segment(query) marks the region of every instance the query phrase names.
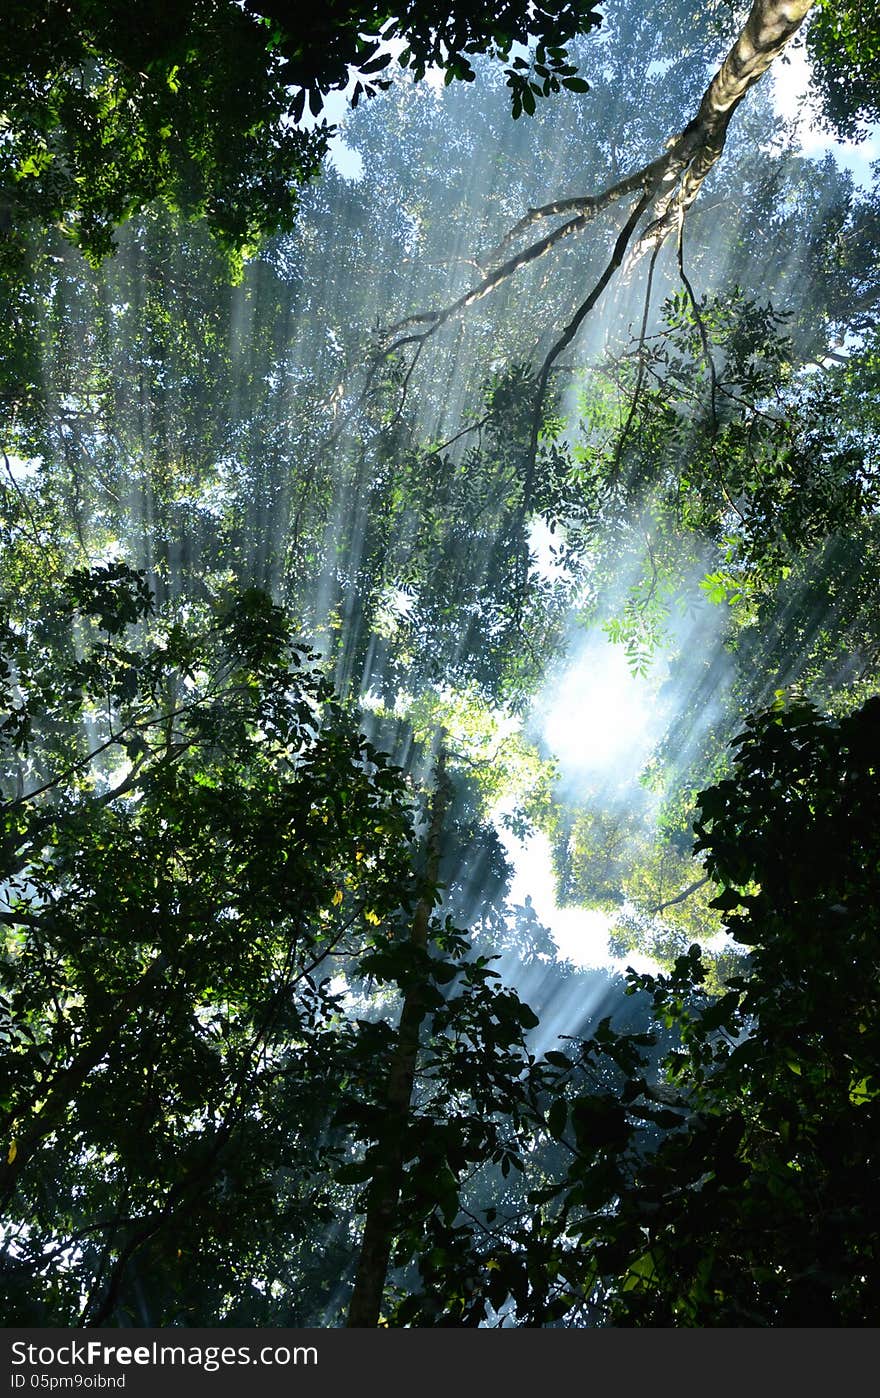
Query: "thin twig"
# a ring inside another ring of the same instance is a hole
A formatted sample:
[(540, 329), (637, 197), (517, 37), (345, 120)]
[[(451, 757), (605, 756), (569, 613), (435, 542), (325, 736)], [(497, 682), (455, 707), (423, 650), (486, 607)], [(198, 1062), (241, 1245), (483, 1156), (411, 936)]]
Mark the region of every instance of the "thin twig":
[(718, 419), (717, 410), (717, 374), (709, 343), (708, 337), (696, 297), (691, 283), (684, 269), (683, 246), (684, 208), (681, 210), (677, 243), (677, 258), (679, 275), (687, 293), (690, 302), (710, 377), (710, 453), (719, 485), (728, 504), (738, 516), (741, 523), (745, 524), (745, 517), (728, 490), (717, 454)]
[(718, 429), (717, 400), (717, 374), (706, 329), (692, 285), (685, 271), (683, 249), (684, 211), (680, 213), (677, 241), (677, 263), (679, 276), (688, 296), (698, 331), (704, 356), (710, 377), (710, 413), (711, 435), (713, 443), (717, 435)]
[[(573, 341), (583, 322), (593, 309), (621, 264), (640, 218), (653, 199), (656, 190), (653, 186), (646, 190), (635, 204), (617, 238), (609, 261), (588, 295), (545, 357), (538, 379), (532, 418), (530, 440), (523, 486), (521, 517), (525, 523), (531, 507), (533, 484), (544, 405), (549, 381), (555, 362)], [(517, 581), (519, 594), (524, 588), (527, 580), (528, 552), (526, 548), (524, 577), (521, 563)], [(520, 608), (522, 599), (518, 596), (516, 607)]]

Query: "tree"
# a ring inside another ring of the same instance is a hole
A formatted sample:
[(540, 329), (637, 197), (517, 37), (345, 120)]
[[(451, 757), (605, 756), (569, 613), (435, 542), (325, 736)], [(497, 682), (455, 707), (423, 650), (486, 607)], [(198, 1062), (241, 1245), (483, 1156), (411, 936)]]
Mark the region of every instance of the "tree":
[[(561, 431), (553, 421), (551, 397), (560, 358), (570, 347), (621, 269), (629, 276), (638, 261), (650, 254), (640, 345), (642, 351), (647, 330), (655, 262), (664, 244), (675, 234), (683, 306), (691, 306), (712, 378), (712, 421), (716, 412), (714, 371), (704, 321), (684, 264), (683, 241), (685, 221), (704, 184), (723, 154), (732, 118), (748, 93), (795, 35), (811, 9), (813, 0), (777, 4), (772, 0), (755, 0), (742, 29), (702, 96), (693, 119), (664, 143), (664, 152), (595, 194), (566, 197), (530, 209), (482, 260), (483, 276), (444, 307), (417, 311), (388, 327), (377, 353), (391, 358), (407, 352), (412, 362), (403, 380), (406, 384), (427, 343), (443, 328), (524, 269), (555, 253), (561, 244), (579, 238), (601, 215), (622, 205), (627, 214), (619, 223), (606, 261), (565, 327), (555, 335), (533, 376), (530, 442), (523, 470), (522, 513), (526, 519), (536, 510), (535, 478), (541, 452)], [(635, 383), (633, 406), (623, 434), (625, 439), (642, 385), (645, 366), (641, 363)], [(527, 236), (538, 223), (549, 230), (536, 239)], [(527, 551), (523, 548), (522, 580), (528, 575)]]
[[(765, 102), (737, 103), (774, 46), (748, 58), (749, 34), (787, 7), (766, 3), (729, 47), (736, 102), (724, 109), (725, 66), (703, 92), (715, 38), (682, 7), (624, 11), (592, 44), (597, 103), (570, 89), (495, 150), (509, 119), (509, 85), (496, 67), (479, 113), (458, 91), (438, 123), (432, 89), (399, 85), (353, 114), (369, 176), (354, 186), (333, 174), (301, 195), (296, 227), (265, 242), (230, 294), (223, 256), (176, 208), (148, 208), (130, 219), (116, 256), (94, 271), (56, 233), (5, 284), (3, 516), (6, 674), (7, 962), (14, 1124), (4, 1152), (9, 1215), (4, 1263), (21, 1317), (63, 1323), (339, 1323), (367, 1216), (370, 1323), (419, 1324), (771, 1323), (823, 1309), (857, 1320), (872, 1296), (874, 1214), (859, 1209), (857, 1124), (873, 1127), (870, 1065), (845, 1035), (842, 1065), (817, 1043), (821, 902), (783, 899), (773, 842), (805, 850), (819, 878), (824, 839), (872, 799), (873, 763), (850, 792), (856, 726), (839, 714), (874, 687), (877, 642), (875, 204), (841, 175), (779, 148)], [(645, 777), (652, 795), (618, 810), (606, 791), (565, 812), (546, 763), (507, 733), (577, 625), (605, 626), (643, 671), (671, 632), (671, 680), (684, 696)], [(503, 850), (484, 817), (506, 787), (508, 763), (523, 775), (511, 828), (557, 827), (572, 891), (637, 905), (619, 936), (653, 936), (667, 963), (611, 1020), (585, 980), (542, 962), (552, 948), (528, 908), (505, 926)], [(762, 938), (749, 966), (725, 964), (709, 996), (706, 961), (683, 947), (758, 894), (776, 890), (748, 910)], [(573, 187), (606, 192), (547, 216), (548, 236), (479, 268), (455, 250), (496, 245), (522, 209), (557, 210), (555, 152)], [(651, 256), (594, 336), (588, 371), (566, 334), (625, 266), (627, 241)], [(433, 730), (450, 714), (460, 722), (446, 744), (453, 782), (436, 850), (425, 788)], [(725, 738), (793, 679), (833, 699), (834, 720), (776, 703), (724, 765)], [(294, 43), (266, 24), (279, 97), (299, 61), (329, 83), (338, 58)], [(610, 134), (636, 60), (661, 32), (677, 58), (646, 77), (640, 111)], [(863, 1271), (828, 1283), (845, 1265), (828, 1239), (832, 1187), (844, 1201), (844, 1234)], [(778, 1006), (799, 985), (817, 1005), (805, 1051)], [(706, 875), (687, 856), (695, 790), (712, 782), (701, 804)], [(402, 326), (424, 258), (434, 318)], [(508, 947), (518, 984), (536, 1011), (494, 981), (492, 956)], [(363, 338), (377, 318), (400, 329), (363, 365)], [(836, 969), (829, 1019), (854, 1009)], [(489, 192), (484, 203), (458, 177), (451, 151)], [(677, 627), (674, 609), (698, 595), (696, 625)], [(209, 188), (210, 142), (190, 189)], [(868, 965), (869, 938), (855, 938), (845, 955)], [(303, 630), (322, 652), (321, 668), (293, 638)], [(662, 169), (678, 222), (663, 225)], [(181, 189), (169, 173), (165, 202), (187, 208)], [(820, 1141), (826, 1116), (844, 1153)]]
[[(439, 377), (412, 375), (404, 413), (397, 411), (402, 366), (358, 410), (338, 380), (374, 307), (389, 298), (402, 309), (418, 258), (440, 261), (448, 228), (495, 242), (510, 207), (542, 201), (551, 141), (567, 167), (587, 145), (616, 160), (605, 114), (657, 16), (624, 12), (595, 47), (595, 106), (567, 95), (552, 129), (545, 109), (529, 136), (504, 145), (499, 184), (488, 211), (458, 188), (445, 143), (477, 162), (509, 126), (503, 89), (477, 114), (462, 91), (441, 128), (433, 118), (434, 98), (405, 85), (394, 91), (394, 137), (406, 133), (399, 161), (378, 104), (359, 109), (354, 134), (376, 176), (351, 188), (332, 175), (305, 198), (296, 235), (268, 246), (230, 297), (222, 260), (199, 233), (161, 215), (131, 221), (118, 254), (96, 275), (57, 245), (9, 316), (18, 325), (35, 311), (32, 335), (19, 334), (9, 362), (8, 401), (17, 452), (43, 458), (40, 480), (18, 482), (36, 519), (52, 496), (77, 552), (122, 545), (159, 589), (211, 596), (227, 572), (281, 594), (334, 657), (336, 684), (346, 694), (373, 688), (389, 707), (421, 686), (471, 685), (523, 708), (563, 639), (569, 607), (611, 626), (636, 665), (649, 666), (663, 638), (670, 610), (691, 601), (697, 569), (707, 598), (734, 603), (728, 642), (752, 657), (759, 608), (769, 636), (779, 587), (793, 616), (791, 569), (802, 579), (829, 529), (852, 536), (871, 504), (870, 465), (857, 445), (870, 425), (832, 385), (857, 371), (834, 365), (810, 382), (796, 367), (849, 324), (846, 307), (872, 294), (870, 201), (857, 201), (844, 179), (803, 160), (765, 154), (774, 129), (760, 103), (731, 130), (708, 212), (697, 202), (688, 215), (688, 278), (716, 276), (718, 224), (736, 248), (722, 285), (696, 302), (677, 289), (642, 340), (626, 335), (626, 306), (607, 334), (615, 352), (588, 372), (566, 375), (573, 418), (548, 418), (531, 488), (533, 512), (556, 530), (556, 553), (566, 566), (553, 581), (522, 565), (533, 522), (523, 505), (536, 376), (518, 359), (486, 384), (454, 367), (472, 354), (525, 354), (530, 347), (515, 303), (490, 316), (485, 298), (473, 337), (451, 344), (430, 364)], [(700, 90), (707, 38), (683, 33), (685, 16), (664, 12), (666, 42), (689, 41), (688, 63), (651, 81), (651, 112), (620, 126), (619, 145), (640, 158), (658, 146), (667, 120)], [(641, 887), (643, 914), (693, 882), (683, 854), (647, 834), (652, 853), (619, 865), (616, 899)], [(699, 762), (780, 682), (746, 659), (727, 711), (708, 732)], [(767, 226), (783, 244), (805, 246), (810, 274), (794, 277), (788, 258), (756, 257)], [(672, 783), (695, 786), (676, 765), (695, 725), (683, 720), (664, 742), (663, 768)], [(565, 313), (564, 284), (574, 260), (527, 292)], [(638, 580), (626, 605), (609, 618), (603, 595), (613, 591), (624, 559)], [(427, 441), (418, 440), (463, 399), (467, 416)], [(654, 866), (682, 876), (649, 892)], [(677, 283), (657, 262), (652, 294)], [(320, 251), (332, 235), (337, 251), (332, 276)], [(606, 249), (594, 247), (588, 277), (600, 274)], [(9, 501), (29, 529), (21, 499), (10, 490)], [(381, 282), (375, 301), (365, 300), (367, 282)], [(687, 832), (690, 816), (682, 805), (676, 830)], [(669, 913), (688, 919), (691, 900)], [(431, 271), (440, 289), (448, 266)], [(588, 820), (605, 819), (595, 800)]]
[[(3, 675), (11, 709), (3, 733), (12, 792), (4, 804), (3, 1025), (8, 1072), (3, 1104), (4, 1268), (19, 1317), (98, 1323), (108, 1316), (218, 1315), (224, 1291), (234, 1312), (248, 1314), (250, 1284), (229, 1290), (245, 1228), (257, 1277), (272, 1254), (268, 1214), (280, 1203), (292, 1231), (311, 1206), (325, 1210), (329, 1177), (298, 1174), (328, 1120), (327, 1077), (347, 1035), (326, 1034), (336, 1006), (327, 969), (376, 936), (376, 928), (410, 897), (408, 796), (391, 768), (360, 739), (298, 648), (281, 613), (259, 594), (246, 595), (200, 628), (161, 618), (146, 645), (129, 628), (149, 613), (149, 596), (137, 574), (112, 566), (72, 578), (54, 616), (26, 629), (6, 622)], [(82, 618), (78, 644), (64, 621), (70, 605)], [(274, 1192), (278, 1173), (297, 1187)]]
[(306, 102), (317, 117), (327, 92), (347, 86), (349, 65), (361, 74), (351, 101), (385, 87), (386, 80), (377, 76), (392, 60), (385, 45), (401, 38), (408, 46), (399, 61), (421, 79), (429, 63), (441, 66), (448, 80), (474, 78), (468, 55), (487, 51), (504, 58), (531, 35), (539, 41), (535, 64), (514, 61), (507, 75), (516, 111), (534, 111), (535, 93), (558, 92), (561, 84), (583, 88), (564, 52), (571, 39), (600, 22), (595, 8), (582, 0), (552, 0), (536, 9), (514, 0), (487, 11), (463, 0), (450, 7), (417, 2), (398, 9), (370, 4), (330, 4), (305, 15), (300, 6), (252, 0), (244, 7), (227, 0), (201, 0), (185, 10), (161, 0), (106, 4), (15, 1), (6, 17), (0, 56), (0, 78), (6, 93), (0, 179), (0, 225), (5, 236), (4, 262), (16, 262), (30, 223), (58, 227), (94, 262), (111, 252), (115, 227), (156, 198), (192, 217), (202, 218), (237, 267), (264, 234), (291, 227), (301, 187), (319, 171), (331, 131), (325, 122), (310, 131), (301, 125)]
[[(392, 328), (388, 337), (388, 354), (413, 341), (419, 346), (452, 317), (460, 314), (519, 270), (547, 253), (562, 240), (579, 234), (602, 212), (635, 196), (604, 271), (544, 360), (539, 381), (545, 392), (555, 360), (568, 346), (629, 253), (630, 261), (662, 246), (693, 204), (706, 178), (723, 153), (731, 118), (743, 99), (798, 30), (814, 0), (796, 0), (790, 4), (773, 0), (755, 0), (742, 31), (705, 91), (695, 116), (681, 131), (666, 142), (666, 152), (597, 195), (574, 196), (528, 211), (487, 261), (495, 265), (479, 283), (443, 310), (422, 312)], [(559, 218), (568, 220), (509, 258), (504, 258), (505, 249), (536, 224)]]
[[(366, 1217), (348, 1319), (348, 1326), (375, 1326), (379, 1318), (394, 1233), (401, 1188), (405, 1154), (404, 1137), (409, 1123), (422, 1025), (427, 1009), (420, 979), (408, 988), (401, 1007), (396, 1046), (389, 1064), (385, 1111), (377, 1133), (376, 1160), (369, 1191)], [(439, 878), (440, 845), (448, 796), (444, 750), (441, 745), (435, 767), (430, 824), (426, 840), (426, 871), (429, 889), (435, 888)], [(418, 953), (428, 950), (428, 934), (432, 896), (427, 891), (416, 907), (411, 934), (411, 947)]]
[(818, 91), (826, 120), (843, 138), (857, 139), (864, 136), (866, 124), (880, 117), (877, 95), (880, 76), (880, 54), (875, 15), (860, 0), (841, 6), (833, 6), (827, 1), (819, 6), (815, 21), (808, 32), (808, 50), (812, 64), (814, 89)]
[[(804, 379), (791, 371), (792, 358), (830, 349), (814, 304), (800, 316), (790, 345), (772, 331), (784, 321), (793, 288), (784, 268), (767, 267), (765, 292), (780, 297), (786, 311), (751, 299), (729, 281), (719, 295), (698, 298), (686, 267), (683, 234), (693, 221), (697, 195), (729, 141), (732, 115), (810, 10), (806, 2), (798, 11), (757, 4), (702, 98), (692, 121), (664, 144), (664, 152), (597, 193), (534, 205), (480, 261), (483, 274), (440, 309), (419, 311), (394, 323), (382, 336), (376, 355), (392, 363), (405, 391), (422, 382), (425, 350), (445, 328), (542, 262), (548, 263), (539, 294), (548, 314), (572, 316), (562, 332), (545, 329), (533, 347), (538, 367), (515, 366), (519, 377), (518, 411), (527, 418), (525, 447), (517, 463), (519, 530), (508, 537), (517, 556), (512, 580), (519, 600), (538, 584), (530, 561), (529, 530), (537, 515), (564, 528), (560, 556), (566, 564), (584, 559), (584, 532), (621, 525), (641, 546), (646, 568), (621, 631), (639, 664), (649, 653), (663, 593), (674, 589), (678, 564), (668, 565), (670, 525), (714, 538), (731, 569), (706, 567), (706, 587), (748, 590), (757, 574), (779, 579), (796, 548), (809, 547), (869, 509), (872, 493), (853, 458), (815, 449), (815, 420), (828, 420), (827, 404), (819, 404), (815, 419), (803, 411)], [(626, 284), (638, 259), (651, 253), (638, 342), (610, 376), (614, 390), (603, 403), (592, 372), (574, 461), (565, 459), (574, 428), (566, 386), (573, 367), (561, 360), (619, 272)], [(677, 231), (676, 275), (682, 288), (664, 303), (668, 320), (690, 323), (690, 350), (678, 340), (674, 356), (689, 403), (677, 420), (670, 394), (676, 376), (649, 329), (652, 294), (661, 275), (658, 253)], [(573, 310), (557, 307), (567, 268), (551, 265), (589, 231), (600, 248), (587, 276), (588, 295)], [(653, 397), (658, 411), (653, 426), (672, 443), (668, 504), (659, 499), (668, 484), (627, 470), (634, 439), (641, 473), (652, 460), (641, 406)], [(779, 167), (756, 198), (756, 213), (763, 204), (763, 226), (779, 204)], [(806, 253), (823, 259), (815, 278), (829, 289), (835, 278), (823, 235)], [(776, 415), (776, 441), (763, 429), (774, 421), (760, 395), (786, 388), (788, 392)], [(754, 251), (734, 218), (741, 269), (747, 274)], [(613, 434), (615, 411), (624, 415), (610, 454), (595, 445), (599, 433)], [(621, 203), (630, 211), (602, 235), (599, 218)], [(832, 220), (845, 224), (847, 195), (841, 183)], [(852, 319), (859, 296), (829, 311)], [(854, 274), (873, 283), (870, 258)], [(724, 370), (731, 376), (726, 401), (720, 408)], [(544, 236), (528, 241), (537, 222), (550, 229)], [(459, 429), (445, 422), (444, 435), (455, 441)], [(810, 491), (795, 489), (810, 470)], [(682, 469), (683, 448), (697, 456)], [(681, 570), (692, 571), (693, 558), (681, 558)]]
[[(556, 1122), (576, 1149), (562, 1189), (552, 1185), (542, 1197), (560, 1200), (555, 1220), (576, 1250), (565, 1264), (572, 1309), (590, 1297), (595, 1324), (692, 1326), (871, 1325), (878, 1305), (878, 1214), (871, 1182), (880, 1131), (875, 977), (877, 926), (877, 816), (880, 809), (880, 702), (875, 698), (842, 719), (823, 718), (810, 704), (777, 705), (751, 719), (736, 741), (731, 775), (699, 795), (696, 849), (718, 891), (714, 903), (734, 939), (749, 950), (749, 961), (720, 994), (706, 994), (699, 946), (693, 945), (667, 976), (631, 976), (631, 988), (652, 995), (655, 1032), (670, 1028), (677, 1038), (659, 1081), (645, 1081), (639, 1039), (606, 1028), (582, 1048), (586, 1076), (607, 1055), (630, 1075), (618, 1099), (583, 1095)], [(645, 1107), (663, 1139), (644, 1143)]]
[[(309, 1238), (335, 1220), (356, 1237), (360, 1186), (387, 1193), (388, 1149), (396, 1150), (391, 1203), (384, 1210), (384, 1259), (374, 1273), (374, 1325), (393, 1243), (398, 1268), (417, 1250), (435, 1214), (456, 1214), (460, 1177), (495, 1153), (515, 1117), (527, 1058), (522, 1035), (538, 1022), (450, 921), (434, 916), (441, 830), (435, 818), (425, 867), (420, 867), (412, 786), (361, 733), (293, 636), (288, 618), (261, 593), (245, 592), (214, 613), (156, 614), (142, 575), (115, 563), (71, 575), (37, 621), (7, 605), (1, 670), (10, 714), (4, 723), (2, 1032), (9, 1071), (2, 1101), (3, 1268), (15, 1319), (46, 1323), (286, 1323), (340, 1305), (332, 1260), (348, 1275), (356, 1248), (341, 1243), (323, 1267), (309, 1260)], [(385, 1056), (409, 1090), (387, 1094)], [(388, 1021), (397, 992), (403, 1001), (400, 1026)]]
[(648, 1016), (596, 1016), (559, 1052), (551, 1050), (531, 1074), (531, 1145), (521, 1164), (525, 1179), (510, 1193), (484, 1195), (470, 1207), (481, 1228), (458, 1235), (457, 1248), (422, 1263), (423, 1291), (414, 1293), (403, 1313), (411, 1324), (472, 1324), (487, 1320), (529, 1325), (700, 1326), (871, 1325), (877, 1313), (879, 1221), (872, 1180), (878, 1141), (876, 946), (879, 700), (839, 719), (824, 718), (809, 704), (775, 706), (750, 719), (737, 741), (730, 776), (700, 794), (696, 848), (717, 891), (714, 902), (733, 938), (751, 954), (721, 991), (706, 992), (706, 968), (695, 944), (662, 976), (629, 975), (629, 994), (650, 1004)]

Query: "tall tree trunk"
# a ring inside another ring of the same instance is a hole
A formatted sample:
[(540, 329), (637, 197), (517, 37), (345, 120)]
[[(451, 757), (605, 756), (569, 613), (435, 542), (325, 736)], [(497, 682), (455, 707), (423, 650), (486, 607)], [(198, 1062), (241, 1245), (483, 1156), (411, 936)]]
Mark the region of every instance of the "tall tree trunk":
[[(347, 1327), (376, 1327), (379, 1318), (394, 1232), (403, 1174), (405, 1137), (410, 1114), (421, 1027), (425, 1014), (423, 983), (417, 982), (404, 996), (398, 1029), (397, 1042), (389, 1067), (382, 1134), (376, 1146), (377, 1165), (368, 1193), (367, 1212), (354, 1288), (347, 1321)], [(435, 766), (433, 795), (426, 851), (425, 890), (415, 909), (411, 931), (411, 944), (422, 950), (427, 949), (429, 923), (439, 871), (441, 839), (448, 801), (448, 787), (445, 772), (445, 751), (441, 745)]]

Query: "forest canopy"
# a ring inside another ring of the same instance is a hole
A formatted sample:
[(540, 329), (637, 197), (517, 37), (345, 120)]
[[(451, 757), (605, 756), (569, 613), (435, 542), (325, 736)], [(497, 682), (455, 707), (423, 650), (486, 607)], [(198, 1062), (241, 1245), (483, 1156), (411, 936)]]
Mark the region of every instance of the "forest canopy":
[(609, 3), (324, 5), (312, 19), (283, 2), (20, 3), (2, 28), (0, 455), (0, 1053), (0, 1268), (7, 1326), (871, 1326), (880, 1314), (878, 916), (880, 868), (880, 573), (878, 415), (877, 21), (859, 2)]

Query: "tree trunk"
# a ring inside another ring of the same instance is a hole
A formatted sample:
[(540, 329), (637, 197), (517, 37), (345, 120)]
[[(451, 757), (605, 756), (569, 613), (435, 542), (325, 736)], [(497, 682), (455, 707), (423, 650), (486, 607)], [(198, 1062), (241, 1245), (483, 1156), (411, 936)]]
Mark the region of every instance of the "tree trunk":
[[(388, 1074), (383, 1130), (376, 1147), (377, 1166), (368, 1192), (367, 1211), (359, 1259), (347, 1322), (348, 1327), (377, 1327), (394, 1233), (403, 1174), (405, 1134), (409, 1120), (422, 1023), (425, 1013), (423, 986), (419, 981), (404, 994), (397, 1039)], [(436, 763), (430, 825), (426, 845), (425, 890), (416, 907), (411, 930), (411, 943), (422, 951), (427, 949), (429, 923), (439, 871), (440, 845), (448, 800), (444, 750), (441, 746)]]

